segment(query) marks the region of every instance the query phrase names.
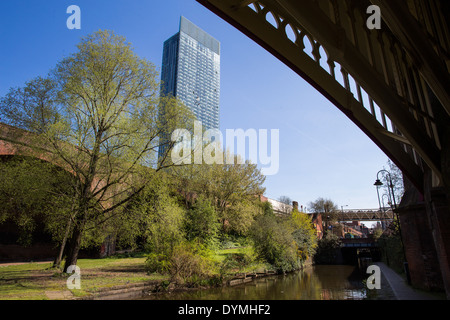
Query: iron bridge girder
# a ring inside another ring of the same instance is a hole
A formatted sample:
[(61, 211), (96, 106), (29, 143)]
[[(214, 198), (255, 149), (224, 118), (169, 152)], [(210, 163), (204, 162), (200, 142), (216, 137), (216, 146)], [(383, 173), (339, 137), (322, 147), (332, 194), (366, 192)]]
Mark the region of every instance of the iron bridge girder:
[[(197, 0), (259, 44), (298, 74), (336, 106), (385, 152), (420, 191), (424, 191), (424, 165), (428, 166), (442, 184), (440, 132), (431, 105), (432, 96), (429, 89), (433, 88), (443, 110), (450, 111), (448, 93), (443, 87), (442, 79), (448, 78), (448, 58), (431, 63), (422, 62), (423, 56), (438, 56), (434, 51), (416, 52), (418, 48), (409, 41), (405, 46), (403, 42), (410, 34), (398, 38), (385, 23), (380, 30), (369, 30), (365, 25), (367, 16), (365, 10), (372, 3), (367, 0), (350, 0), (346, 1), (330, 0)], [(390, 23), (399, 28), (398, 13)], [(448, 47), (439, 46), (440, 52), (448, 53)], [(308, 40), (312, 52), (305, 52)]]

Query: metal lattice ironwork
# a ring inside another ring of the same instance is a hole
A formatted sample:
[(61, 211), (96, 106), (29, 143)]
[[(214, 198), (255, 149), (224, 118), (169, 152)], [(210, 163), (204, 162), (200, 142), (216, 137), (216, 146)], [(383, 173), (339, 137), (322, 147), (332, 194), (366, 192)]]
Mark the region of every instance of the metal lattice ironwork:
[[(439, 133), (440, 124), (435, 114), (436, 106), (448, 116), (450, 112), (449, 94), (446, 87), (450, 69), (448, 31), (445, 19), (439, 11), (439, 1), (412, 0), (408, 1), (328, 0), (260, 0), (256, 1), (232, 0), (197, 0), (243, 32), (281, 60), (319, 91), (351, 119), (362, 130), (396, 163), (419, 190), (423, 190), (423, 175), (424, 165), (432, 169), (437, 184), (442, 183), (441, 156), (442, 148)], [(366, 9), (373, 4), (379, 5), (388, 18), (389, 25), (383, 24), (381, 29), (370, 30), (366, 25), (367, 17)], [(405, 30), (401, 15), (406, 9), (410, 13), (406, 22), (415, 27)], [(420, 40), (427, 41), (418, 46), (410, 39), (413, 35)]]

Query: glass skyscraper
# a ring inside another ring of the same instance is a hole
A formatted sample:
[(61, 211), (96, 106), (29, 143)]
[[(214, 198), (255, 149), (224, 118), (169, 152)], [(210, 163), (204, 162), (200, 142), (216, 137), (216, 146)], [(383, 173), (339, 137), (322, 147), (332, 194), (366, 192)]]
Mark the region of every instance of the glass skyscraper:
[[(204, 129), (219, 129), (219, 108), (220, 86), (220, 42), (201, 29), (184, 17), (181, 17), (179, 32), (164, 42), (161, 76), (161, 94), (166, 95), (171, 94), (181, 100), (186, 106), (190, 108), (198, 120), (201, 121)], [(160, 155), (162, 151), (160, 147)]]

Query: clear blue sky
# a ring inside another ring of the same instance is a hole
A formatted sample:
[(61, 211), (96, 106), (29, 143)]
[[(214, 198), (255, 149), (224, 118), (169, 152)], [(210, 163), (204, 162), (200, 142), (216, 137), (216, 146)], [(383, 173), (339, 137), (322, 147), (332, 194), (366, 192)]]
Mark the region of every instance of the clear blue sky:
[[(39, 75), (45, 75), (60, 60), (74, 51), (81, 37), (101, 29), (113, 30), (133, 44), (136, 53), (161, 67), (163, 42), (178, 31), (179, 19), (182, 14), (221, 42), (221, 95), (220, 112), (221, 130), (224, 134), (226, 129), (280, 129), (280, 168), (277, 175), (268, 176), (265, 184), (267, 196), (276, 199), (284, 194), (304, 205), (320, 197), (330, 198), (340, 206), (346, 205), (350, 208), (378, 208), (378, 201), (374, 184), (377, 172), (387, 164), (387, 156), (363, 133), (333, 105), (301, 78), (270, 54), (240, 32), (193, 0), (105, 0), (85, 1), (47, 0), (43, 1), (21, 0), (0, 0), (0, 96), (4, 96), (10, 87), (23, 86), (26, 81)], [(67, 6), (77, 4), (81, 9), (81, 30), (69, 30), (66, 26)]]

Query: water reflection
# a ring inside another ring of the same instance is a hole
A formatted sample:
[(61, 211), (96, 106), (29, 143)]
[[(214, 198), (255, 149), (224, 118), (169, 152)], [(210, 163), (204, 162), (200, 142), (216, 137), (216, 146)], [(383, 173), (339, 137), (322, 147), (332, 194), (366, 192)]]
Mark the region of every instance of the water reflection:
[(366, 291), (362, 281), (362, 276), (356, 267), (343, 265), (341, 266), (316, 266), (297, 272), (284, 275), (267, 277), (258, 279), (249, 283), (230, 287), (215, 288), (204, 290), (199, 290), (184, 292), (178, 292), (167, 294), (162, 293), (149, 296), (144, 299), (153, 300), (253, 300), (347, 300), (351, 299), (356, 300), (364, 299), (366, 296)]

